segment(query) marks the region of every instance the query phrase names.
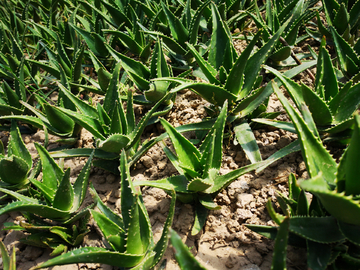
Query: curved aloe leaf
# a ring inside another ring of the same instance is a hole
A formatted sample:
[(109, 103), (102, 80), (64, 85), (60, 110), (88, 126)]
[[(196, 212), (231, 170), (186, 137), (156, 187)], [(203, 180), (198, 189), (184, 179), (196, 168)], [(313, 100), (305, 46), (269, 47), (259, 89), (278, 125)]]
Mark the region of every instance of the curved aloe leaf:
[(109, 264), (120, 267), (131, 267), (135, 266), (140, 263), (143, 257), (143, 254), (138, 255), (123, 253), (109, 251), (103, 248), (95, 247), (84, 247), (82, 248), (76, 249), (64, 254), (49, 260), (39, 265), (34, 269), (37, 269), (59, 265), (87, 262), (88, 263), (100, 263)]

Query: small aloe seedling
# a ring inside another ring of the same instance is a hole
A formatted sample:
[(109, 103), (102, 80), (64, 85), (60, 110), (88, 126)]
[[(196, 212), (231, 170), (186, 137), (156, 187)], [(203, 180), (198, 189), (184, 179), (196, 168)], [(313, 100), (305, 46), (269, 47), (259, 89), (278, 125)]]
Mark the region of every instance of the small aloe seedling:
[(156, 265), (160, 260), (167, 247), (169, 230), (171, 226), (174, 214), (175, 206), (175, 193), (173, 190), (169, 213), (165, 222), (162, 234), (159, 241), (155, 244), (154, 241), (150, 220), (138, 189), (135, 188), (131, 180), (125, 152), (123, 151), (120, 158), (121, 184), (121, 210), (122, 216), (117, 215), (104, 204), (96, 193), (95, 189), (91, 189), (92, 194), (97, 206), (100, 211), (91, 210), (93, 218), (103, 234), (105, 241), (105, 245), (109, 248), (89, 247), (84, 247), (74, 250), (41, 264), (36, 268), (42, 268), (56, 265), (60, 265), (84, 262), (85, 263), (103, 263), (111, 265), (133, 269), (150, 269)]
[(28, 176), (29, 178), (29, 173), (32, 167), (32, 158), (30, 153), (27, 149), (21, 137), (19, 129), (14, 121), (11, 122), (10, 137), (8, 147), (8, 152), (5, 156), (5, 150), (1, 140), (0, 143), (0, 187), (11, 189), (20, 189), (29, 183)]
[[(316, 78), (313, 90), (304, 84), (299, 85), (274, 69), (269, 67), (266, 68), (277, 76), (287, 90), (299, 110), (301, 110), (303, 103), (307, 105), (311, 113), (319, 133), (325, 136), (326, 140), (340, 140), (349, 138), (348, 131), (353, 124), (352, 116), (359, 106), (360, 102), (360, 83), (354, 83), (351, 80), (341, 87), (341, 85), (338, 81), (329, 53), (325, 48), (325, 40), (323, 40), (318, 57)], [(288, 130), (294, 131), (293, 124), (274, 121), (252, 119), (257, 122), (272, 124), (279, 127), (279, 125), (288, 126)]]

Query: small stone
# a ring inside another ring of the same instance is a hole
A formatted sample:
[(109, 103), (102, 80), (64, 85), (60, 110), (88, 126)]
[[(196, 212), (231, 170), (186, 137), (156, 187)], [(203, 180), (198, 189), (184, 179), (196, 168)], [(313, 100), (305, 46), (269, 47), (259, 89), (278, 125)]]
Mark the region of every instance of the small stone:
[(114, 183), (116, 179), (116, 176), (112, 174), (110, 174), (106, 176), (106, 182), (110, 184)]
[(154, 164), (153, 159), (148, 156), (143, 156), (141, 159), (141, 160), (143, 164), (146, 168), (151, 168)]
[(245, 207), (245, 206), (253, 201), (254, 201), (254, 196), (252, 194), (242, 193), (237, 196), (237, 202), (238, 200), (237, 206), (241, 207)]
[(252, 217), (253, 215), (253, 213), (249, 210), (241, 209), (237, 209), (236, 212), (237, 218), (244, 220), (245, 220)]

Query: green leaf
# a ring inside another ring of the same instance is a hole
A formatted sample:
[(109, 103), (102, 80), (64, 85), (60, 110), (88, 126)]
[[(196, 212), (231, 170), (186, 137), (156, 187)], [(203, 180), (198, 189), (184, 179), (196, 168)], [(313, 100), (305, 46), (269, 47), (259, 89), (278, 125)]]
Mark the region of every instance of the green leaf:
[(197, 200), (195, 203), (195, 218), (193, 226), (191, 231), (191, 235), (195, 235), (199, 233), (205, 225), (207, 216), (208, 216), (208, 209), (199, 202)]
[(285, 218), (280, 225), (277, 234), (275, 241), (274, 248), (272, 263), (271, 268), (275, 270), (286, 269), (286, 251), (288, 240), (289, 234), (290, 220), (289, 218)]
[(321, 143), (314, 135), (304, 121), (294, 109), (289, 102), (284, 96), (279, 89), (277, 85), (274, 82), (272, 83), (274, 91), (283, 105), (288, 114), (292, 120), (294, 124), (298, 134), (301, 144), (302, 153), (309, 173), (310, 177), (314, 177), (321, 171), (322, 171), (327, 182), (333, 186), (335, 178), (335, 174), (337, 167), (336, 163), (334, 160)]
[(29, 173), (30, 168), (26, 161), (20, 157), (12, 155), (13, 156), (1, 158), (0, 161), (0, 179), (4, 182), (8, 184), (14, 185), (21, 184), (25, 184), (27, 179), (28, 171)]
[(113, 115), (113, 111), (115, 107), (116, 109), (115, 103), (120, 102), (119, 89), (119, 80), (121, 65), (121, 63), (117, 63), (112, 72), (112, 76), (107, 89), (106, 92), (103, 107), (106, 112), (109, 116)]
[(137, 265), (142, 259), (144, 255), (122, 253), (109, 251), (103, 248), (95, 247), (81, 247), (83, 248), (76, 249), (64, 254), (51, 259), (39, 265), (34, 269), (38, 269), (58, 265), (63, 265), (77, 263), (98, 263), (109, 264), (114, 266), (123, 267), (133, 267)]
[(360, 195), (360, 186), (359, 182), (360, 168), (356, 162), (360, 157), (360, 116), (356, 115), (354, 119), (355, 125), (353, 133), (351, 139), (350, 143), (346, 152), (346, 158), (344, 166), (345, 166), (345, 190), (346, 195)]
[(326, 268), (330, 262), (331, 255), (332, 253), (332, 249), (331, 245), (327, 244), (319, 243), (313, 241), (307, 240), (307, 260), (308, 266), (312, 269), (326, 269)]
[(99, 143), (98, 148), (104, 151), (109, 152), (120, 153), (122, 149), (123, 149), (127, 146), (130, 141), (129, 137), (121, 134), (112, 134), (104, 140)]
[(46, 116), (51, 125), (56, 129), (64, 133), (72, 133), (74, 129), (75, 124), (73, 120), (64, 113), (59, 110), (56, 106), (52, 106), (48, 104), (44, 104), (44, 107), (46, 112)]
[(337, 221), (334, 217), (330, 216), (328, 217), (292, 217), (290, 220), (290, 231), (309, 240), (321, 243), (332, 243), (344, 240), (345, 238), (340, 231), (338, 226)]
[(258, 41), (262, 33), (261, 29), (253, 38), (238, 58), (232, 67), (228, 77), (224, 88), (228, 91), (236, 96), (238, 95), (242, 88), (244, 81), (244, 76), (245, 78), (244, 71), (248, 60), (252, 52), (255, 45)]
[(199, 150), (189, 141), (181, 134), (174, 129), (166, 120), (162, 119), (160, 119), (161, 123), (169, 135), (175, 149), (177, 155), (181, 164), (195, 171), (200, 171), (200, 164), (199, 159), (201, 155), (200, 154)]
[(187, 246), (183, 243), (181, 239), (175, 231), (171, 229), (170, 232), (170, 237), (171, 243), (175, 250), (175, 257), (179, 265), (182, 270), (206, 270), (206, 268), (201, 265), (194, 257)]
[(261, 161), (262, 161), (261, 154), (254, 135), (249, 125), (245, 119), (241, 123), (234, 126), (234, 130), (236, 137), (236, 139), (239, 143), (249, 159), (250, 159), (251, 163), (255, 163)]
[(57, 189), (55, 194), (53, 203), (53, 207), (64, 211), (68, 211), (72, 208), (74, 199), (74, 191), (72, 186), (70, 182), (70, 169), (67, 169)]
[(50, 155), (49, 153), (44, 147), (37, 143), (35, 143), (36, 150), (38, 151), (41, 162), (43, 175), (43, 179), (42, 183), (47, 187), (55, 192), (57, 190), (59, 182), (60, 182), (64, 175), (64, 173), (58, 165)]
[(17, 123), (13, 120), (11, 121), (10, 138), (8, 146), (8, 156), (14, 155), (18, 157), (23, 159), (27, 164), (30, 169), (32, 166), (32, 158), (30, 153), (26, 147), (21, 137), (21, 135), (19, 129), (16, 124)]

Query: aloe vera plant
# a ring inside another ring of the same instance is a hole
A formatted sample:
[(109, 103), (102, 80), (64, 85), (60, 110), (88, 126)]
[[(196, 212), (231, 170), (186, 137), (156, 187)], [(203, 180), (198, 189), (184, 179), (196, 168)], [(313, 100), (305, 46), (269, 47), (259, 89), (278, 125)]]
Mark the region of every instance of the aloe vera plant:
[[(63, 171), (56, 163), (45, 148), (39, 144), (35, 144), (37, 150), (41, 161), (34, 169), (34, 173), (30, 176), (35, 177), (42, 171), (42, 182), (32, 178), (27, 179), (37, 188), (29, 192), (36, 194), (37, 199), (6, 188), (0, 188), (0, 191), (16, 199), (16, 200), (0, 208), (0, 215), (14, 211), (22, 211), (29, 212), (41, 217), (59, 221), (64, 223), (69, 222), (77, 215), (83, 215), (87, 212), (84, 210), (79, 212), (80, 207), (85, 197), (90, 171), (90, 167), (92, 160), (92, 154), (77, 178), (74, 184), (70, 184), (70, 170)], [(5, 168), (2, 172), (9, 174), (9, 169)], [(10, 168), (13, 175), (15, 171)]]
[[(291, 177), (290, 184), (291, 190), (288, 198), (281, 196), (279, 201), (283, 210), (288, 217), (289, 221), (288, 229), (283, 230), (289, 232), (289, 243), (305, 245), (308, 250), (308, 264), (309, 268), (324, 269), (331, 264), (336, 268), (356, 269), (360, 266), (358, 246), (359, 212), (358, 196), (359, 192), (357, 167), (355, 161), (359, 154), (360, 118), (358, 114), (353, 118), (354, 130), (349, 144), (338, 164), (327, 151), (320, 140), (310, 113), (306, 106), (302, 106), (302, 112), (304, 119), (292, 107), (274, 83), (274, 90), (288, 113), (294, 124), (301, 142), (302, 153), (311, 179), (300, 181), (300, 188), (296, 186), (294, 177)], [(257, 227), (249, 226), (254, 230), (268, 236), (274, 236), (276, 229), (267, 227)], [(285, 217), (276, 213), (269, 203), (268, 208), (271, 215), (277, 224), (281, 224)], [(304, 190), (312, 193), (314, 197), (309, 207)], [(277, 252), (280, 257), (286, 247), (282, 246)], [(288, 234), (284, 233), (280, 238), (287, 238)]]
[(152, 269), (160, 260), (167, 247), (169, 230), (171, 226), (174, 214), (175, 206), (175, 192), (172, 192), (172, 198), (169, 213), (165, 222), (161, 238), (156, 244), (154, 242), (150, 220), (143, 202), (139, 190), (135, 188), (131, 180), (125, 151), (122, 151), (120, 160), (121, 184), (121, 208), (122, 216), (117, 215), (104, 204), (93, 189), (91, 190), (93, 197), (100, 212), (91, 209), (92, 215), (104, 236), (105, 244), (108, 248), (90, 247), (84, 247), (72, 250), (64, 254), (40, 264), (37, 268), (41, 268), (59, 265), (84, 262), (91, 263), (103, 263), (133, 269)]
[(222, 161), (222, 151), (223, 135), (227, 113), (227, 103), (226, 101), (217, 119), (199, 148), (196, 147), (174, 128), (164, 119), (160, 120), (172, 142), (176, 152), (176, 155), (165, 145), (163, 149), (171, 162), (181, 175), (172, 176), (164, 179), (152, 181), (135, 181), (133, 185), (143, 185), (156, 187), (168, 190), (175, 190), (177, 193), (177, 198), (184, 203), (194, 202), (195, 206), (195, 220), (192, 231), (193, 235), (198, 233), (202, 228), (206, 220), (208, 210), (214, 210), (220, 208), (213, 200), (219, 192), (240, 176), (253, 170), (259, 169), (263, 169), (277, 159), (282, 157), (284, 153), (278, 153), (275, 157), (271, 157), (267, 160), (261, 162), (257, 162), (230, 172), (224, 175), (219, 174)]

